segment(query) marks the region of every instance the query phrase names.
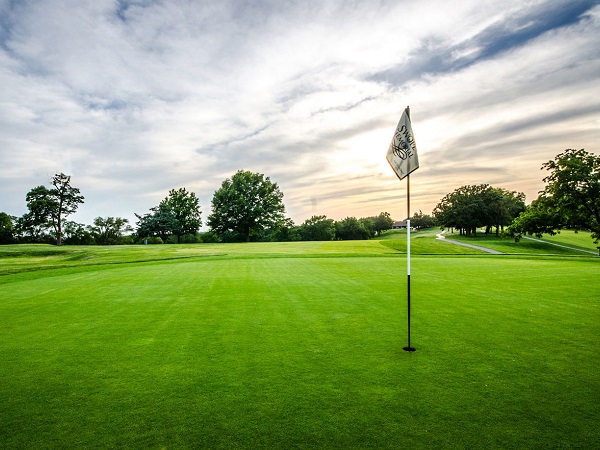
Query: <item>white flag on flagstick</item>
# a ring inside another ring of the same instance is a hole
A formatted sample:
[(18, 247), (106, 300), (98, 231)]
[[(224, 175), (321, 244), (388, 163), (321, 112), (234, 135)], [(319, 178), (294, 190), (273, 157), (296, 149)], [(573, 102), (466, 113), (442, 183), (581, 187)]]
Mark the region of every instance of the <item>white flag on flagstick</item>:
[(419, 167), (418, 156), (410, 120), (406, 110), (402, 114), (390, 145), (386, 156), (387, 160), (399, 178), (401, 180)]

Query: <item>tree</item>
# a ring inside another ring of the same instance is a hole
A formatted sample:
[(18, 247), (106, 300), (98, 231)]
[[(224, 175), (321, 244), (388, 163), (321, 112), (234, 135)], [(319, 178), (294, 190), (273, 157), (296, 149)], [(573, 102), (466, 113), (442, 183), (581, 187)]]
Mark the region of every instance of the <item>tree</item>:
[(485, 215), (486, 219), (486, 234), (490, 233), (492, 227), (495, 227), (495, 233), (498, 237), (501, 230), (504, 231), (504, 226), (508, 226), (521, 212), (525, 210), (525, 197), (524, 193), (513, 191), (509, 191), (502, 188), (490, 188), (485, 192), (484, 197), (486, 211)]
[(48, 229), (53, 229), (56, 243), (59, 247), (62, 243), (63, 223), (67, 216), (75, 212), (80, 204), (84, 202), (84, 197), (80, 194), (80, 190), (70, 185), (71, 177), (61, 173), (53, 176), (51, 182), (54, 188), (48, 189), (43, 186), (36, 187), (29, 191), (26, 197), (27, 205), (30, 212), (24, 217), (24, 222), (29, 230), (39, 234)]
[(547, 184), (536, 200), (511, 226), (510, 231), (514, 236), (522, 233), (535, 234), (540, 236), (544, 233), (553, 234), (558, 230), (565, 228), (590, 231), (595, 243), (600, 242), (600, 157), (583, 150), (568, 149), (557, 155), (555, 159), (542, 164), (542, 168), (551, 173), (542, 180)]
[(378, 216), (374, 217), (373, 225), (374, 225), (375, 234), (380, 235), (384, 231), (392, 229), (394, 221), (393, 220), (388, 212), (381, 212)]
[(377, 235), (381, 235), (382, 231), (391, 229), (393, 226), (393, 222), (394, 222), (389, 213), (385, 212), (381, 212), (378, 216), (374, 216), (364, 217), (357, 220), (364, 226), (367, 231), (370, 238)]
[(63, 243), (70, 245), (94, 245), (96, 242), (93, 235), (89, 230), (89, 226), (87, 227), (83, 224), (72, 221), (64, 221), (63, 232)]
[(323, 215), (321, 216), (313, 216), (305, 221), (299, 228), (299, 233), (303, 241), (330, 241), (334, 239), (335, 235), (335, 223), (333, 219), (329, 219)]
[(157, 206), (150, 208), (151, 212), (142, 216), (135, 214), (138, 219), (137, 226), (137, 234), (140, 238), (151, 237), (160, 237), (162, 242), (166, 242), (168, 237), (177, 226), (176, 224), (176, 220), (171, 209), (168, 204), (162, 202)]
[(186, 191), (187, 188), (171, 189), (168, 195), (157, 206), (150, 208), (151, 212), (142, 216), (135, 214), (138, 219), (137, 226), (137, 235), (141, 238), (153, 236), (160, 236), (163, 242), (167, 242), (169, 236), (175, 236), (179, 244), (184, 235), (196, 235), (202, 225), (199, 201), (195, 193)]
[(291, 218), (286, 218), (276, 223), (278, 224), (263, 230), (262, 240), (268, 242), (283, 242), (298, 241), (302, 239), (299, 233), (299, 227), (296, 227)]
[(79, 205), (83, 203), (84, 197), (80, 194), (80, 190), (70, 185), (71, 177), (61, 173), (55, 175), (52, 179), (52, 184), (54, 188), (50, 189), (50, 193), (57, 205), (51, 211), (50, 218), (51, 224), (54, 229), (56, 237), (56, 245), (60, 246), (62, 242), (62, 224), (64, 219), (69, 215), (74, 213), (77, 209)]
[(519, 216), (515, 218), (506, 231), (510, 235), (514, 237), (516, 241), (519, 241), (523, 233), (532, 234), (539, 238), (544, 234), (556, 235), (557, 224), (562, 221), (556, 210), (548, 205), (544, 198), (538, 198), (531, 203)]
[(117, 217), (116, 218), (110, 217), (104, 218), (98, 217), (94, 219), (93, 226), (88, 227), (88, 228), (94, 237), (96, 243), (102, 245), (113, 245), (123, 243), (122, 239), (125, 233), (133, 231), (132, 227), (129, 224), (128, 219)]
[(49, 190), (45, 186), (41, 185), (30, 190), (26, 195), (26, 201), (29, 212), (24, 214), (18, 221), (18, 226), (23, 236), (27, 236), (31, 242), (39, 242), (43, 241), (46, 233), (50, 226), (51, 211), (57, 207), (57, 205)]
[(15, 224), (15, 234), (20, 242), (27, 243), (51, 242), (54, 240), (44, 232), (47, 230), (45, 221), (42, 226), (39, 221), (35, 217), (34, 213), (29, 212), (17, 218)]
[(9, 244), (14, 242), (14, 238), (15, 228), (12, 216), (11, 216), (4, 212), (0, 212), (0, 244)]
[(369, 239), (370, 237), (369, 231), (367, 229), (364, 224), (354, 217), (348, 217), (344, 219), (335, 223), (336, 231), (336, 238), (343, 240), (358, 240)]
[(214, 193), (212, 201), (212, 212), (208, 219), (208, 226), (222, 238), (250, 241), (251, 237), (257, 238), (265, 228), (274, 227), (284, 219), (285, 208), (283, 202), (283, 194), (276, 183), (271, 182), (269, 177), (265, 178), (263, 174), (240, 170), (231, 177), (223, 181), (220, 188)]
[(485, 184), (478, 185), (462, 186), (441, 199), (434, 209), (433, 214), (442, 227), (458, 228), (462, 236), (463, 233), (468, 236), (475, 233), (477, 228), (485, 225), (486, 220), (486, 207), (483, 193), (489, 189), (489, 185)]
[(420, 209), (419, 212), (414, 214), (410, 219), (411, 223), (411, 227), (413, 227), (417, 229), (421, 229), (434, 227), (438, 224), (435, 218), (429, 215), (423, 213)]
[(495, 188), (487, 184), (463, 186), (448, 194), (436, 205), (433, 214), (440, 226), (448, 228), (458, 228), (461, 234), (476, 236), (476, 229), (480, 227), (486, 227), (486, 233), (490, 232), (492, 227), (496, 227), (497, 236), (500, 228), (510, 224), (513, 219), (525, 208), (524, 199), (524, 194), (500, 188)]
[(370, 238), (376, 235), (375, 224), (375, 217), (371, 216), (372, 217), (367, 217), (359, 218), (358, 220), (362, 225), (368, 233), (368, 238)]
[(173, 219), (173, 228), (171, 231), (173, 235), (177, 236), (177, 243), (181, 242), (182, 235), (191, 234), (196, 234), (202, 225), (199, 201), (195, 193), (186, 191), (186, 188), (171, 189), (168, 196), (161, 202), (168, 208), (170, 208)]

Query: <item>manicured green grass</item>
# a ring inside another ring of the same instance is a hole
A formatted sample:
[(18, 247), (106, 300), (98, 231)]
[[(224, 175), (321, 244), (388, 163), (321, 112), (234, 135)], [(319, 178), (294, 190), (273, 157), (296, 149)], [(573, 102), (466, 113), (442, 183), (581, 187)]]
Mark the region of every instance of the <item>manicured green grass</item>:
[[(406, 269), (404, 256), (376, 241), (353, 243), (345, 242), (124, 247), (79, 249), (89, 258), (72, 265), (67, 254), (32, 256), (39, 248), (3, 260), (22, 261), (21, 272), (0, 276), (0, 440), (3, 448), (452, 448), (599, 448), (600, 388), (598, 345), (600, 334), (598, 258), (574, 258), (447, 255), (413, 257), (412, 277), (412, 343), (418, 351), (406, 354)], [(45, 270), (35, 270), (38, 257), (48, 258)]]
[(106, 246), (69, 246), (57, 247), (49, 245), (8, 245), (0, 246), (0, 275), (24, 272), (73, 267), (126, 264), (144, 262), (222, 257), (233, 258), (245, 257), (258, 258), (272, 258), (293, 255), (297, 257), (326, 256), (360, 255), (365, 256), (389, 253), (389, 249), (382, 246), (376, 241), (338, 241), (334, 242), (285, 242), (272, 245), (261, 243), (216, 244)]
[[(411, 232), (411, 255), (470, 255), (481, 254), (481, 251), (461, 246), (451, 244), (442, 240), (436, 239), (436, 235), (442, 232), (438, 229), (429, 229)], [(393, 230), (382, 234), (382, 236), (376, 239), (383, 245), (398, 252), (406, 253), (407, 249), (406, 230)]]
[[(61, 268), (127, 264), (143, 262), (223, 257), (228, 258), (238, 258), (245, 257), (254, 258), (303, 257), (379, 256), (392, 253), (406, 252), (406, 232), (396, 232), (388, 235), (388, 240), (349, 241), (293, 242), (276, 243), (276, 245), (264, 243), (209, 244), (167, 245), (96, 246), (68, 246), (58, 247), (50, 245), (8, 245), (0, 246), (0, 275)], [(413, 233), (411, 253), (418, 254), (480, 254), (481, 252), (437, 241), (433, 231)]]
[[(478, 232), (476, 237), (472, 237), (460, 236), (458, 232), (445, 234), (446, 238), (455, 240), (466, 243), (493, 249), (508, 254), (551, 255), (574, 256), (581, 256), (587, 253), (592, 252), (597, 255), (597, 251), (596, 246), (588, 233), (575, 233), (568, 230), (564, 230), (555, 236), (545, 236), (540, 240), (537, 239), (533, 240), (523, 237), (519, 242), (515, 242), (514, 238), (506, 237), (496, 237), (495, 234), (486, 235), (482, 232)], [(586, 250), (586, 252), (582, 252), (576, 249)], [(548, 245), (551, 243), (561, 245)]]
[(595, 244), (589, 231), (583, 231), (577, 232), (570, 230), (562, 230), (561, 232), (553, 236), (548, 235), (544, 235), (541, 240), (547, 242), (579, 248), (591, 251), (597, 252), (599, 244)]

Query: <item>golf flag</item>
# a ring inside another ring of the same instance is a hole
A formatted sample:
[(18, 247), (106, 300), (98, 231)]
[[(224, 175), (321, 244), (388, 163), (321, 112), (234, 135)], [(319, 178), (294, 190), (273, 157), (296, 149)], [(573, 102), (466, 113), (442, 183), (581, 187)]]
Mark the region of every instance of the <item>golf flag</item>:
[(419, 167), (418, 156), (410, 120), (406, 109), (401, 117), (390, 145), (386, 157), (387, 160), (398, 177), (401, 180)]

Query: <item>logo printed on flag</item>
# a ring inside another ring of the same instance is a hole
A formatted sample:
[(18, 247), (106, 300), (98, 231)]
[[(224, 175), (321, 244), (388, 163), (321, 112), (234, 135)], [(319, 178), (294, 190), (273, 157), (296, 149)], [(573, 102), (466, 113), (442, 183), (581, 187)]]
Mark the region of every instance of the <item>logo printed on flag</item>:
[(386, 157), (387, 160), (398, 177), (401, 180), (419, 167), (417, 151), (410, 120), (405, 109), (401, 117), (390, 145)]

